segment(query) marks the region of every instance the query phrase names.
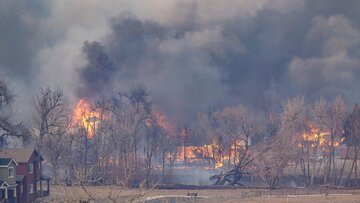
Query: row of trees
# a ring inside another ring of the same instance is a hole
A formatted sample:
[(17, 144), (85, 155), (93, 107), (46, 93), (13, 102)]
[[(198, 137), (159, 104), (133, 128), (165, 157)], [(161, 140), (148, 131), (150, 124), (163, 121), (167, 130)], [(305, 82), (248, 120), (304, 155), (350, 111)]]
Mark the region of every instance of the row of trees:
[(136, 87), (130, 91), (120, 93), (110, 98), (104, 98), (90, 102), (82, 100), (83, 105), (78, 105), (76, 110), (79, 115), (74, 116), (61, 90), (52, 90), (48, 88), (41, 90), (36, 99), (33, 132), (36, 146), (44, 152), (49, 161), (56, 182), (62, 181), (89, 184), (111, 183), (125, 185), (138, 185), (144, 180), (144, 184), (149, 186), (151, 173), (155, 165), (153, 165), (156, 157), (157, 164), (162, 163), (162, 182), (169, 177), (171, 168), (176, 156), (176, 140), (172, 131), (164, 127), (164, 121), (154, 111), (148, 99), (148, 95), (143, 87)]
[(340, 96), (331, 101), (321, 98), (313, 103), (306, 103), (303, 96), (297, 96), (284, 102), (280, 111), (274, 110), (274, 104), (266, 106), (260, 110), (256, 109), (251, 109), (242, 105), (235, 107), (226, 107), (222, 110), (218, 111), (198, 114), (198, 121), (195, 127), (196, 135), (206, 140), (207, 143), (215, 142), (223, 151), (227, 151), (228, 170), (212, 177), (216, 184), (222, 184), (241, 185), (241, 180), (244, 174), (250, 174), (261, 178), (269, 187), (276, 187), (287, 177), (292, 175), (300, 185), (310, 186), (321, 184), (329, 184), (336, 185), (343, 184), (348, 185), (357, 180), (357, 166), (359, 150), (359, 106), (355, 104), (352, 110), (348, 109)]
[[(278, 103), (269, 103), (261, 108), (250, 108), (243, 105), (228, 107), (218, 111), (198, 112), (196, 122), (183, 126), (178, 126), (167, 121), (165, 117), (155, 111), (144, 88), (139, 86), (128, 92), (122, 92), (110, 98), (100, 98), (90, 101), (84, 106), (78, 106), (81, 115), (76, 118), (63, 92), (58, 89), (42, 88), (35, 97), (33, 116), (30, 123), (26, 124), (12, 122), (11, 104), (13, 97), (5, 83), (0, 83), (0, 119), (1, 143), (4, 148), (10, 138), (19, 138), (25, 144), (39, 148), (45, 156), (56, 183), (69, 182), (80, 184), (112, 184), (130, 185), (143, 183), (148, 186), (155, 182), (168, 182), (171, 178), (171, 173), (178, 154), (178, 147), (209, 144), (213, 145), (210, 159), (215, 170), (217, 162), (221, 161), (224, 166), (216, 170), (222, 171), (210, 178), (217, 184), (241, 185), (245, 174), (261, 178), (260, 184), (266, 184), (271, 187), (276, 187), (289, 175), (296, 177), (299, 183), (308, 186), (319, 184), (346, 185), (358, 178), (358, 160), (360, 149), (360, 108), (356, 104), (351, 111), (346, 106), (342, 98), (337, 96), (332, 102), (321, 98), (313, 103), (306, 103), (303, 96), (297, 96), (284, 102), (281, 109)], [(345, 152), (341, 155), (340, 148)], [(184, 161), (186, 165), (186, 155)]]

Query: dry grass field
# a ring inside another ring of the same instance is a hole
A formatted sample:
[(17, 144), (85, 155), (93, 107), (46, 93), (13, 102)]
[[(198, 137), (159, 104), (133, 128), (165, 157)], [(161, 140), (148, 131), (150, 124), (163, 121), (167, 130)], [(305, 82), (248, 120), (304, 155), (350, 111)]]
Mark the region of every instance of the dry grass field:
[[(149, 190), (131, 189), (125, 189), (110, 187), (89, 187), (83, 188), (76, 186), (70, 187), (52, 186), (51, 196), (43, 200), (42, 202), (80, 202), (84, 201), (93, 202), (144, 202), (148, 203), (167, 202), (194, 202), (203, 203), (207, 202), (212, 203), (234, 203), (238, 202), (245, 203), (302, 203), (306, 202), (313, 203), (360, 203), (360, 194), (349, 194), (307, 195), (294, 195), (272, 196), (267, 196), (255, 197), (250, 195), (245, 197), (241, 194), (247, 189), (235, 189), (213, 190), (165, 190), (153, 189)], [(197, 193), (198, 197), (199, 198), (193, 199), (186, 197), (188, 193)], [(167, 197), (167, 200), (162, 199), (158, 199), (158, 197)]]

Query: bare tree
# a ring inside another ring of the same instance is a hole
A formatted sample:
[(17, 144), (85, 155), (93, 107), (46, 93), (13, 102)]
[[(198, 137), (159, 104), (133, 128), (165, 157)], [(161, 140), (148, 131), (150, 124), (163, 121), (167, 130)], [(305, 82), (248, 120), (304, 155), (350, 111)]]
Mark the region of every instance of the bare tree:
[[(203, 113), (201, 112), (197, 114), (197, 125), (195, 129), (197, 134), (200, 136), (205, 143), (212, 143), (213, 145), (210, 150), (213, 150), (209, 153), (212, 155), (211, 159), (213, 163), (213, 169), (216, 169), (216, 166), (217, 162), (222, 161), (222, 152), (220, 149), (216, 148), (214, 144), (216, 144), (219, 146), (224, 144), (224, 140), (222, 135), (220, 125), (216, 122), (219, 117), (219, 113), (210, 112), (208, 113)], [(230, 156), (229, 158), (228, 162), (230, 160)]]
[(284, 103), (283, 108), (282, 114), (280, 116), (280, 124), (276, 124), (276, 121), (267, 119), (269, 123), (267, 129), (268, 133), (272, 134), (271, 139), (271, 147), (260, 160), (261, 170), (260, 175), (267, 181), (270, 188), (276, 188), (284, 174), (284, 170), (290, 162), (295, 162), (296, 155), (299, 154), (296, 146), (299, 141), (299, 138), (304, 128), (306, 120), (306, 109), (304, 100), (304, 96), (298, 96), (291, 99)]
[(324, 184), (327, 184), (330, 176), (334, 182), (337, 180), (335, 157), (335, 148), (339, 146), (342, 134), (346, 107), (341, 97), (339, 95), (332, 103), (328, 103), (323, 97), (314, 104), (313, 108), (314, 122), (317, 129), (317, 138), (315, 147), (318, 147), (318, 145), (321, 145), (321, 149), (325, 160), (324, 173)]
[[(312, 150), (312, 162), (311, 179), (310, 184), (313, 184), (316, 171), (319, 171), (323, 162), (327, 160), (327, 155), (325, 152), (325, 139), (324, 134), (326, 130), (326, 123), (325, 119), (327, 119), (328, 108), (328, 104), (326, 100), (322, 97), (312, 106), (311, 112), (313, 116), (313, 124), (309, 124), (316, 128), (314, 128), (310, 130), (311, 133), (315, 133), (315, 139), (313, 140), (306, 137), (307, 141), (312, 143), (311, 144), (311, 148), (308, 149)], [(324, 182), (327, 183), (327, 177), (325, 174), (324, 178)], [(318, 157), (321, 157), (320, 164), (317, 164), (318, 161)], [(316, 165), (318, 165), (318, 170), (316, 170)]]
[(67, 133), (68, 132), (71, 120), (70, 113), (66, 100), (63, 93), (60, 89), (53, 90), (49, 87), (40, 90), (39, 94), (36, 97), (35, 106), (34, 123), (37, 130), (34, 136), (36, 139), (36, 143), (38, 147), (44, 154), (49, 161), (53, 169), (55, 182), (59, 181), (58, 180), (59, 165), (62, 157), (64, 158), (67, 147), (68, 146)]
[(39, 132), (38, 138), (39, 144), (42, 144), (43, 139), (47, 136), (51, 136), (59, 134), (63, 134), (65, 130), (66, 130), (70, 123), (70, 112), (63, 93), (60, 89), (53, 90), (48, 87), (44, 89), (40, 89), (40, 91), (36, 98), (35, 104), (36, 114), (34, 115), (35, 125)]
[(309, 153), (310, 147), (305, 141), (304, 143), (303, 134), (308, 131), (308, 113), (307, 108), (305, 104), (304, 96), (300, 95), (289, 100), (284, 104), (283, 111), (281, 115), (281, 126), (279, 132), (280, 138), (282, 142), (287, 141), (283, 145), (285, 152), (291, 157), (293, 157), (295, 162), (300, 162), (300, 164), (304, 180), (305, 180), (306, 184), (309, 184), (310, 164), (310, 157)]
[(333, 177), (334, 184), (337, 179), (338, 174), (337, 173), (335, 153), (335, 148), (338, 147), (336, 143), (341, 144), (344, 130), (344, 124), (346, 112), (346, 107), (345, 103), (342, 98), (343, 97), (338, 96), (333, 102), (329, 115), (329, 120), (327, 126), (329, 127), (327, 127), (330, 133), (330, 160), (329, 169), (326, 175), (328, 180), (330, 176), (331, 177)]
[(166, 132), (165, 130), (164, 134), (165, 133), (162, 140), (161, 138), (161, 143), (160, 147), (162, 151), (162, 182), (165, 183), (171, 180), (172, 170), (176, 160), (178, 153), (178, 148), (176, 147), (180, 146), (180, 140), (175, 137), (177, 133), (171, 132)]
[[(233, 161), (233, 165), (236, 162), (238, 153), (234, 153), (238, 149), (232, 150), (232, 146), (237, 146), (236, 142), (241, 139), (245, 142), (249, 141), (247, 135), (248, 135), (247, 130), (251, 130), (250, 126), (244, 125), (246, 124), (241, 121), (245, 121), (246, 108), (241, 105), (235, 107), (225, 107), (222, 111), (214, 112), (214, 118), (216, 123), (218, 127), (219, 137), (223, 146), (228, 153), (228, 165)], [(241, 131), (245, 132), (241, 135)], [(233, 160), (230, 158), (233, 157)], [(246, 143), (243, 144), (246, 145)]]
[(153, 165), (152, 166), (154, 156), (159, 150), (161, 144), (161, 140), (164, 139), (166, 134), (157, 121), (155, 117), (154, 117), (147, 119), (146, 124), (146, 125), (144, 150), (145, 155), (146, 173), (145, 183), (146, 187), (150, 187), (150, 178), (151, 172)]
[(133, 159), (135, 170), (136, 173), (137, 171), (137, 161), (138, 155), (137, 157), (138, 142), (139, 144), (138, 135), (138, 130), (141, 125), (143, 125), (146, 119), (151, 116), (152, 106), (150, 102), (148, 100), (148, 93), (145, 88), (146, 87), (141, 86), (137, 86), (131, 90), (129, 94), (125, 93), (119, 95), (128, 98), (130, 101), (131, 107), (133, 108), (135, 116), (133, 122), (135, 129), (132, 135), (134, 159)]
[(6, 144), (6, 139), (10, 137), (19, 138), (25, 143), (25, 142), (29, 141), (30, 135), (31, 134), (28, 128), (22, 123), (16, 123), (12, 121), (12, 118), (11, 105), (14, 99), (14, 96), (9, 89), (6, 83), (0, 80), (0, 147), (4, 147), (7, 143)]
[[(217, 118), (220, 128), (224, 128), (219, 132), (225, 132), (230, 134), (230, 140), (236, 139), (239, 143), (235, 148), (234, 152), (234, 156), (237, 153), (235, 161), (231, 169), (224, 173), (219, 173), (221, 174), (213, 176), (209, 179), (215, 181), (215, 184), (220, 184), (241, 185), (240, 181), (244, 173), (249, 173), (249, 167), (255, 163), (255, 161), (259, 159), (270, 148), (271, 144), (267, 142), (261, 142), (253, 143), (255, 137), (261, 134), (263, 130), (261, 122), (259, 118), (255, 113), (248, 110), (243, 106), (238, 106), (240, 107), (229, 110), (225, 109), (221, 115)], [(231, 145), (231, 141), (227, 144)]]
[[(138, 150), (140, 141), (145, 138), (146, 120), (151, 117), (151, 104), (148, 100), (148, 95), (144, 88), (138, 87), (129, 92), (121, 93), (114, 97), (113, 98), (102, 101), (102, 107), (101, 107), (106, 115), (105, 119), (110, 130), (109, 134), (111, 134), (108, 139), (110, 140), (107, 153), (108, 161), (109, 165), (118, 169), (116, 176), (117, 178), (126, 177), (134, 177), (128, 180), (136, 183), (138, 171)], [(130, 175), (127, 173), (133, 173)]]
[(293, 162), (294, 154), (290, 147), (291, 142), (286, 138), (286, 134), (282, 134), (283, 132), (279, 132), (272, 138), (273, 142), (271, 148), (259, 159), (258, 164), (260, 168), (259, 174), (263, 179), (267, 181), (268, 186), (271, 188), (276, 188), (284, 175), (284, 170), (289, 164), (292, 160)]
[(350, 172), (347, 179), (347, 184), (349, 184), (349, 182), (353, 173), (354, 173), (356, 183), (357, 183), (358, 169), (357, 163), (358, 161), (360, 150), (360, 108), (359, 104), (355, 104), (351, 113), (347, 119), (345, 123), (345, 135), (347, 136), (348, 142), (351, 148), (353, 157), (351, 157), (353, 160), (351, 167)]

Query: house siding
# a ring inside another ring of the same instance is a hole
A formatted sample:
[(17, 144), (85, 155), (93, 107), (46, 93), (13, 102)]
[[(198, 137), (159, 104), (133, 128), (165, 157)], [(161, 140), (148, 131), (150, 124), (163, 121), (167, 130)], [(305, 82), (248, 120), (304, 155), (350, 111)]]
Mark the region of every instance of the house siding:
[[(38, 193), (38, 189), (40, 189), (40, 185), (42, 170), (42, 165), (41, 163), (43, 159), (41, 155), (35, 150), (27, 149), (4, 149), (0, 151), (0, 158), (11, 158), (15, 160), (18, 164), (16, 167), (16, 163), (11, 163), (11, 167), (14, 167), (14, 177), (9, 179), (9, 172), (6, 166), (0, 168), (0, 180), (5, 182), (13, 187), (9, 191), (9, 198), (12, 197), (11, 199), (8, 199), (8, 202), (12, 202), (23, 203), (21, 202), (29, 203), (36, 202), (36, 198), (40, 197), (40, 193)], [(31, 173), (28, 172), (28, 167), (29, 163), (33, 165), (33, 169)], [(17, 198), (15, 199), (13, 194), (15, 191), (15, 185), (16, 187), (16, 194)], [(2, 201), (1, 197), (2, 195), (0, 191), (0, 202)], [(29, 190), (30, 185), (32, 188)], [(33, 192), (29, 194), (30, 191), (33, 191)]]
[[(25, 192), (25, 184), (24, 180), (21, 182), (16, 183), (18, 184), (17, 187), (17, 203), (20, 203), (25, 202), (25, 194), (24, 196)], [(21, 186), (23, 186), (23, 191), (21, 194)]]
[[(10, 166), (8, 167), (0, 167), (0, 179), (6, 182), (10, 185), (15, 185), (16, 183), (16, 164), (12, 162), (11, 161)], [(14, 169), (14, 176), (11, 178), (10, 179), (8, 175), (9, 170), (8, 172), (9, 167), (10, 167), (13, 167)]]
[[(15, 202), (16, 197), (13, 196), (16, 194), (14, 194), (16, 186), (16, 165), (14, 162), (10, 162), (9, 166), (0, 167), (0, 178), (1, 180), (6, 182), (9, 186), (7, 192), (8, 190), (8, 198), (7, 200), (3, 199), (5, 198), (5, 192), (6, 191), (2, 190), (1, 191), (0, 199), (3, 201), (10, 202), (8, 203)], [(10, 179), (9, 174), (9, 168), (11, 168), (12, 167), (14, 169), (13, 174), (13, 175)]]
[[(23, 186), (23, 197), (26, 202), (34, 202), (37, 197), (37, 184), (40, 179), (41, 171), (41, 169), (38, 169), (37, 164), (42, 161), (40, 161), (34, 152), (27, 163), (19, 163), (18, 167), (17, 168), (17, 174), (20, 175), (24, 175)], [(33, 164), (33, 172), (31, 173), (28, 172), (28, 164)], [(33, 189), (33, 193), (29, 194), (29, 185), (32, 184)]]

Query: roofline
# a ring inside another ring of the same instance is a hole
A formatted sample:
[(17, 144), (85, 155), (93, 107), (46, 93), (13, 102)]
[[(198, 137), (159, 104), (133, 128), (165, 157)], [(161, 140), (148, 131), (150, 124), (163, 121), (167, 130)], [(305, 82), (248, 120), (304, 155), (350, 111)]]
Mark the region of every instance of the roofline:
[[(3, 189), (15, 187), (19, 184), (8, 185), (5, 181), (0, 187), (0, 189)], [(6, 183), (6, 186), (3, 187), (4, 183)]]
[(0, 186), (0, 188), (3, 188), (3, 185), (6, 184), (6, 187), (9, 187), (9, 185), (5, 180)]
[(18, 166), (18, 162), (16, 162), (16, 160), (12, 158), (12, 159), (9, 164), (9, 166), (11, 162), (14, 162), (16, 166)]
[(0, 165), (0, 167), (9, 167), (12, 161), (13, 162), (14, 162), (16, 166), (18, 166), (18, 162), (16, 162), (16, 160), (12, 158), (9, 159), (11, 159), (8, 165)]
[(30, 150), (31, 152), (30, 156), (28, 157), (30, 158), (25, 161), (24, 160), (20, 162), (16, 162), (16, 161), (13, 156), (12, 158), (10, 154), (10, 156), (6, 155), (6, 157), (14, 159), (14, 160), (17, 164), (18, 166), (18, 163), (24, 163), (24, 164), (28, 163), (33, 153), (35, 154), (36, 158), (36, 160), (42, 161), (46, 160), (44, 158), (38, 149), (32, 148), (28, 149), (24, 148), (8, 148), (4, 149), (0, 149), (0, 153), (3, 150), (15, 150), (13, 151), (22, 150)]
[(42, 162), (44, 159), (41, 153), (36, 149), (34, 149), (34, 152), (38, 155)]

